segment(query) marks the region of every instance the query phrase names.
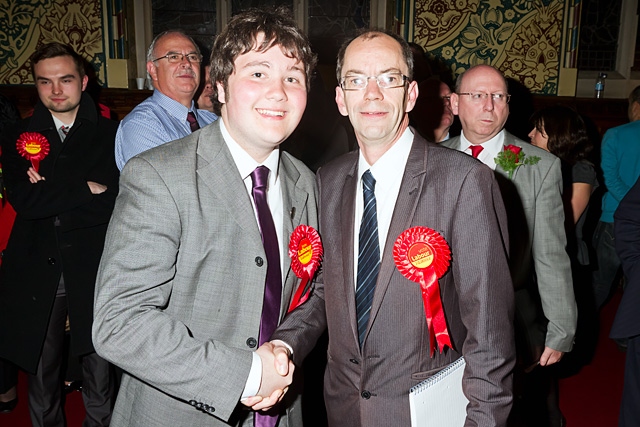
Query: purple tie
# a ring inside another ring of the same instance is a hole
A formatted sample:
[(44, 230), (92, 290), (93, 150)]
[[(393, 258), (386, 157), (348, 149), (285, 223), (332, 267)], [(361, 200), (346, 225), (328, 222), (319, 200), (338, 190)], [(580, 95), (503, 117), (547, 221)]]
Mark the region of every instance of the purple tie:
[[(282, 289), (282, 283), (278, 241), (272, 216), (267, 201), (266, 193), (269, 171), (266, 166), (258, 166), (251, 174), (253, 186), (252, 193), (254, 200), (261, 232), (263, 245), (267, 260), (267, 271), (260, 328), (259, 343), (267, 342), (277, 326), (279, 321)], [(256, 412), (254, 422), (256, 427), (274, 427), (278, 420), (278, 415), (274, 416)]]
[(187, 122), (188, 120), (190, 127), (192, 133), (200, 128), (194, 113), (190, 111), (189, 110), (187, 117)]

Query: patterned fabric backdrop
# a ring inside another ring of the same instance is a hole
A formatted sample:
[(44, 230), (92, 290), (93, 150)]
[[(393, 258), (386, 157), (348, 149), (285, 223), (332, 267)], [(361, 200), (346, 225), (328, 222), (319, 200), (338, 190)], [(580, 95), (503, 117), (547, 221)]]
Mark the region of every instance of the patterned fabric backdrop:
[(34, 84), (30, 69), (29, 57), (39, 45), (55, 41), (70, 45), (94, 67), (99, 85), (105, 85), (105, 58), (102, 27), (102, 8), (100, 0), (0, 0), (0, 84)]
[(444, 61), (451, 69), (454, 77), (475, 64), (489, 64), (503, 71), (506, 76), (521, 82), (533, 93), (557, 95), (564, 8), (565, 0), (415, 0), (414, 41), (424, 47), (431, 55)]

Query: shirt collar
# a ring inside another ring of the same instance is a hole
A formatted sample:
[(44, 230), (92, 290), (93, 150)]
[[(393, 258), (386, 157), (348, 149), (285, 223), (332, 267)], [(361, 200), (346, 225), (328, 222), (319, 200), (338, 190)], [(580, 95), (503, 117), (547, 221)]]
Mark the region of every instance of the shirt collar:
[(194, 102), (192, 99), (190, 108), (186, 107), (179, 102), (167, 96), (158, 90), (156, 88), (152, 96), (155, 102), (178, 120), (186, 120), (187, 115), (189, 111), (193, 111), (197, 118), (197, 112), (194, 106)]
[(251, 157), (231, 136), (225, 126), (223, 120), (219, 120), (221, 133), (224, 141), (230, 151), (235, 164), (238, 169), (243, 180), (247, 179), (255, 169), (257, 167), (261, 165), (268, 167), (271, 172), (269, 175), (269, 187), (272, 187), (275, 183), (278, 175), (279, 155), (280, 154), (279, 149), (274, 149), (264, 162), (260, 163)]
[(69, 127), (69, 128), (73, 126), (74, 122), (72, 122), (69, 124), (64, 123), (59, 119), (56, 116), (52, 115), (52, 118), (56, 129), (60, 129), (63, 126)]
[(414, 136), (409, 127), (407, 127), (398, 140), (376, 161), (374, 165), (369, 165), (360, 149), (358, 167), (358, 177), (361, 178), (365, 171), (370, 170), (377, 182), (381, 179), (386, 179), (391, 175), (396, 175), (399, 167), (398, 165), (405, 165), (407, 161), (413, 142)]
[[(501, 150), (504, 144), (504, 137), (505, 131), (503, 129), (491, 139), (486, 141), (481, 144), (484, 150), (479, 156), (488, 159), (494, 159)], [(470, 147), (471, 143), (466, 138), (463, 130), (460, 136), (461, 143), (460, 147), (462, 151), (468, 154), (471, 154)]]

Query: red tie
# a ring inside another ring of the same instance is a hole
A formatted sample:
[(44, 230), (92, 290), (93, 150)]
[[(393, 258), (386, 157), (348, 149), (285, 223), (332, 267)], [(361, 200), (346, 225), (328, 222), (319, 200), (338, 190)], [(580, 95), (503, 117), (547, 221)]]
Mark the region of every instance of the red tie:
[(480, 145), (470, 145), (471, 152), (473, 157), (476, 158), (478, 158), (478, 156), (483, 149), (484, 148)]

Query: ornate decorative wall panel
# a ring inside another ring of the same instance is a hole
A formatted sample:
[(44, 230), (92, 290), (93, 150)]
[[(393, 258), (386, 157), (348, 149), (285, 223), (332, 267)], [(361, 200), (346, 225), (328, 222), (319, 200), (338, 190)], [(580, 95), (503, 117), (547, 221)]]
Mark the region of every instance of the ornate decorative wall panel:
[(103, 85), (105, 80), (105, 58), (102, 25), (102, 8), (100, 0), (0, 0), (0, 84), (31, 84), (33, 81), (28, 60), (30, 56), (40, 44), (57, 41), (71, 46), (95, 68), (99, 85)]
[(489, 64), (503, 71), (506, 76), (522, 82), (532, 93), (557, 95), (565, 0), (415, 0), (414, 41), (422, 45), (433, 56), (442, 60), (450, 67), (453, 74), (457, 75), (475, 64)]

